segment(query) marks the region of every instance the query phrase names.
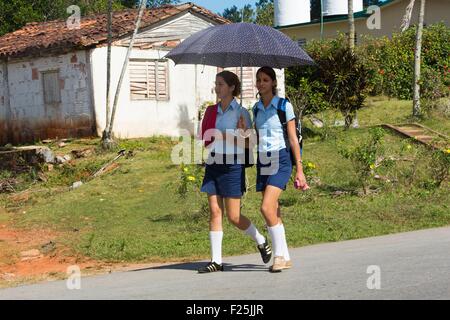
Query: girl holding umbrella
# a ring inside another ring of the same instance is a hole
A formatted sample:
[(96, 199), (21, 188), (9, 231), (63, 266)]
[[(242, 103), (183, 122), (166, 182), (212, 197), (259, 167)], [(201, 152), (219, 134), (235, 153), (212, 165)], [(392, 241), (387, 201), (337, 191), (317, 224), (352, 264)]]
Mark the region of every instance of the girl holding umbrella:
[[(222, 221), (222, 216), (225, 211), (231, 223), (253, 239), (256, 243), (264, 263), (268, 263), (271, 258), (271, 248), (267, 243), (265, 237), (261, 235), (249, 219), (242, 215), (240, 211), (241, 198), (245, 190), (245, 164), (242, 160), (245, 149), (244, 145), (235, 142), (243, 139), (235, 139), (238, 129), (246, 130), (251, 127), (250, 115), (246, 109), (239, 105), (235, 98), (240, 92), (240, 82), (236, 74), (228, 71), (223, 71), (216, 75), (215, 90), (220, 102), (216, 105), (208, 107), (202, 120), (201, 137), (210, 148), (210, 153), (207, 162), (201, 191), (207, 193), (210, 212), (210, 230), (209, 234), (212, 257), (208, 264), (198, 269), (198, 273), (206, 273), (218, 271), (223, 271), (222, 256), (222, 240), (223, 236)], [(214, 131), (214, 142), (210, 144), (208, 138), (211, 134), (210, 130)]]

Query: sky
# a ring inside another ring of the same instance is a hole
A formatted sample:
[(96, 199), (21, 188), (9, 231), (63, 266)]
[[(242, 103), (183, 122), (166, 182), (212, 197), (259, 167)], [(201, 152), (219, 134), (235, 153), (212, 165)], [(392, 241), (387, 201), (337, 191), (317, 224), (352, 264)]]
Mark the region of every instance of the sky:
[[(224, 9), (231, 7), (234, 5), (239, 8), (241, 8), (246, 5), (250, 3), (253, 7), (257, 1), (258, 0), (202, 0), (190, 0), (190, 1), (211, 11), (215, 13), (223, 13)], [(188, 2), (186, 1), (181, 1), (184, 2)]]

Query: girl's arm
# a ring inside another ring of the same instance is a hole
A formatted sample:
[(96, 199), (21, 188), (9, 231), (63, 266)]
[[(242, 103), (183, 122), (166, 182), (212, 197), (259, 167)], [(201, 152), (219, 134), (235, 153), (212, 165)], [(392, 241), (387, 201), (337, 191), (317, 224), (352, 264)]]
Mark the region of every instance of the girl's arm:
[(293, 152), (295, 160), (294, 166), (296, 167), (296, 180), (298, 180), (300, 189), (305, 189), (307, 186), (306, 178), (303, 172), (302, 160), (300, 153), (300, 148), (296, 133), (295, 120), (294, 118), (288, 122), (287, 126), (287, 130), (289, 142), (291, 148), (291, 152)]

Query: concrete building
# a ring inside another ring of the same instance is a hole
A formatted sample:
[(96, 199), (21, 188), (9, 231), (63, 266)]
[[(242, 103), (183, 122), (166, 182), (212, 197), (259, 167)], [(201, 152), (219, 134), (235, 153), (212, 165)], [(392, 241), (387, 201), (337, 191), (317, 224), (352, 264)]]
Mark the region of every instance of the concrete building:
[[(27, 24), (24, 28), (0, 37), (0, 145), (8, 143), (18, 144), (42, 139), (101, 135), (106, 123), (106, 103), (107, 15), (97, 15), (82, 18), (78, 29), (69, 28), (66, 20)], [(174, 65), (173, 61), (163, 58), (167, 53), (184, 39), (198, 31), (214, 25), (229, 23), (229, 21), (203, 8), (191, 3), (146, 10), (143, 16), (141, 26), (131, 54), (128, 67), (121, 90), (113, 131), (118, 138), (133, 138), (157, 135), (178, 136), (185, 129), (195, 133), (199, 106), (208, 101), (217, 101), (214, 89), (215, 74), (221, 69), (215, 67), (195, 65)], [(113, 28), (111, 106), (137, 15), (137, 10), (114, 11)], [(244, 68), (244, 105), (248, 107), (255, 101), (256, 92), (254, 81), (256, 68)], [(280, 70), (280, 84), (283, 93), (283, 75)]]
[[(401, 22), (410, 0), (387, 0), (379, 5), (380, 29), (370, 29), (367, 24), (371, 25), (374, 21), (369, 19), (375, 12), (358, 11), (358, 8), (362, 8), (362, 0), (354, 0), (355, 20), (355, 25), (357, 41), (360, 41), (363, 35), (367, 35), (375, 37), (390, 36), (395, 32), (400, 31)], [(338, 32), (348, 33), (348, 13), (347, 0), (324, 0), (324, 13), (323, 38), (335, 37)], [(283, 21), (276, 23), (276, 28), (301, 44), (313, 39), (320, 39), (321, 35), (321, 24), (320, 19), (316, 20), (305, 19), (304, 14), (300, 14), (297, 21), (290, 19), (290, 23), (284, 23)], [(450, 0), (432, 0), (426, 2), (425, 24), (431, 24), (439, 22), (443, 22), (449, 26)], [(283, 7), (291, 12), (300, 11), (304, 10), (309, 11), (309, 4), (302, 6), (302, 2), (298, 1), (295, 5), (296, 9), (285, 4), (286, 0), (275, 0), (277, 5)], [(418, 13), (420, 2), (417, 0), (412, 15), (411, 25), (418, 22)], [(284, 16), (281, 12), (280, 16)]]

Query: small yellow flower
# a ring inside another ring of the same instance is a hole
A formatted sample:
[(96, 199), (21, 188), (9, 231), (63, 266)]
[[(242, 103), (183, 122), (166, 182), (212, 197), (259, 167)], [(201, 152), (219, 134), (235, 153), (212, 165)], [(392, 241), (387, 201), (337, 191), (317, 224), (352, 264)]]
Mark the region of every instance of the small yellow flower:
[(315, 164), (311, 163), (313, 162), (308, 162), (307, 167), (312, 168), (310, 169), (315, 169), (316, 168)]
[(189, 176), (186, 178), (190, 181), (194, 181), (197, 179), (193, 176)]
[(372, 170), (375, 168), (375, 164), (371, 164), (370, 166), (370, 170), (371, 168)]
[(448, 154), (450, 154), (450, 149), (446, 149), (444, 152)]
[(413, 147), (412, 146), (408, 144), (406, 147), (407, 150), (409, 150)]
[(184, 166), (183, 171), (187, 173), (188, 172), (188, 168), (186, 166), (185, 168)]

